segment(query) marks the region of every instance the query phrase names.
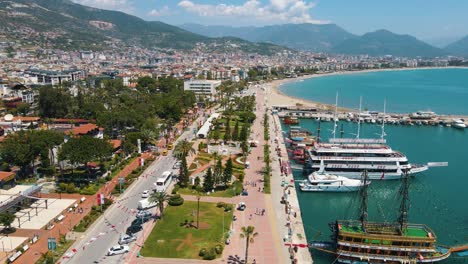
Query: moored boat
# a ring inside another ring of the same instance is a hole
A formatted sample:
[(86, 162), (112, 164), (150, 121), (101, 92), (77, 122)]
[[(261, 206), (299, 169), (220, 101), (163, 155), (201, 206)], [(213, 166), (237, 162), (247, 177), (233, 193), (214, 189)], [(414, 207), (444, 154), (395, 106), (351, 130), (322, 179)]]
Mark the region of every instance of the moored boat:
[(350, 192), (357, 191), (365, 185), (363, 184), (370, 184), (370, 181), (364, 182), (360, 180), (351, 179), (330, 174), (326, 174), (312, 173), (308, 178), (308, 180), (305, 180), (299, 184), (301, 190), (311, 192)]
[(452, 127), (460, 129), (462, 129), (466, 128), (466, 124), (465, 124), (464, 120), (460, 119), (454, 119), (452, 122)]
[[(360, 210), (361, 212), (359, 220), (337, 220), (330, 224), (332, 235), (332, 239), (331, 243), (321, 241), (309, 243), (309, 246), (318, 250), (337, 255), (335, 260), (339, 263), (355, 264), (360, 263), (388, 263), (392, 264), (411, 263), (434, 263), (448, 258), (451, 254), (451, 249), (437, 244), (437, 238), (433, 230), (423, 224), (412, 224), (407, 222), (409, 209), (408, 194), (410, 177), (405, 173), (400, 191), (402, 198), (400, 208), (400, 214), (397, 222), (373, 222), (367, 221), (368, 215), (367, 210), (368, 204), (367, 189), (366, 184), (361, 190), (361, 203)], [(364, 182), (367, 182), (367, 173), (364, 171)]]

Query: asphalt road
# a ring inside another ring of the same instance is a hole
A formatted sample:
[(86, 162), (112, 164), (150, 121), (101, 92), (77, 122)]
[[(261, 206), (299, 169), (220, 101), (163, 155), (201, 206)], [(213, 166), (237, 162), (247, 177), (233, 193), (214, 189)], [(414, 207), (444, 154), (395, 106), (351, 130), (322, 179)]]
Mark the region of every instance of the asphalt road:
[[(113, 256), (106, 256), (108, 249), (113, 246), (118, 244), (119, 236), (124, 233), (135, 217), (131, 212), (136, 210), (138, 201), (142, 199), (140, 194), (145, 190), (149, 190), (158, 177), (165, 171), (169, 170), (176, 171), (172, 169), (176, 160), (172, 155), (172, 151), (166, 156), (162, 156), (150, 165), (142, 175), (148, 175), (148, 177), (141, 177), (133, 184), (129, 188), (119, 199), (121, 203), (116, 203), (106, 210), (104, 216), (99, 218), (97, 222), (75, 242), (71, 249), (76, 249), (77, 251), (72, 258), (63, 260), (62, 263), (75, 263), (79, 264), (98, 263), (107, 263), (111, 264), (124, 262), (125, 254)], [(200, 118), (189, 127), (189, 130), (183, 133), (176, 142), (186, 139), (190, 140), (196, 135), (192, 132), (198, 122), (204, 119)], [(152, 213), (157, 213), (157, 208), (151, 208)], [(143, 232), (139, 231), (136, 236), (141, 236)], [(127, 210), (122, 208), (129, 208)]]

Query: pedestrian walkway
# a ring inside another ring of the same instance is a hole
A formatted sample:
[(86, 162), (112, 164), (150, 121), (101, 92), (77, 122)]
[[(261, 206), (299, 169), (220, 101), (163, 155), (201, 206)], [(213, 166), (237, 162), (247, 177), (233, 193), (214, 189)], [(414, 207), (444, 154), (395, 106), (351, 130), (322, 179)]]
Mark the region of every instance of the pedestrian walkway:
[[(261, 172), (264, 165), (263, 159), (259, 159), (256, 157), (263, 157), (264, 140), (260, 140), (259, 145), (253, 148), (247, 159), (250, 163), (250, 167), (245, 172), (244, 188), (246, 188), (249, 194), (248, 196), (240, 196), (238, 200), (246, 203), (246, 210), (235, 212), (238, 220), (233, 222), (233, 229), (231, 237), (231, 245), (227, 246), (223, 254), (224, 261), (230, 256), (239, 256), (244, 260), (246, 243), (245, 239), (240, 237), (241, 227), (248, 226), (254, 226), (255, 230), (258, 234), (254, 239), (254, 243), (250, 244), (249, 251), (248, 263), (256, 262), (260, 264), (267, 263), (290, 263), (283, 251), (283, 247), (280, 242), (278, 231), (279, 224), (276, 220), (276, 213), (271, 202), (271, 195), (262, 193), (263, 185), (263, 176)], [(263, 136), (264, 130), (262, 124), (263, 115), (265, 110), (264, 105), (264, 94), (259, 90), (256, 97), (257, 104), (256, 119), (252, 127), (252, 137), (259, 139)], [(265, 210), (263, 214), (259, 213)]]
[[(300, 209), (293, 177), (280, 123), (278, 116), (274, 115), (270, 119), (270, 143), (272, 151), (271, 155), (272, 163), (272, 176), (271, 180), (272, 200), (275, 205), (276, 215), (279, 225), (286, 227), (280, 229), (280, 236), (285, 245), (306, 245), (307, 241), (302, 220)], [(293, 250), (293, 246), (286, 247), (288, 255), (297, 260), (297, 263), (312, 263), (312, 259), (310, 251), (308, 247), (297, 247), (297, 253)], [(279, 138), (275, 144), (273, 138)], [(281, 205), (280, 201), (284, 199), (285, 203)]]

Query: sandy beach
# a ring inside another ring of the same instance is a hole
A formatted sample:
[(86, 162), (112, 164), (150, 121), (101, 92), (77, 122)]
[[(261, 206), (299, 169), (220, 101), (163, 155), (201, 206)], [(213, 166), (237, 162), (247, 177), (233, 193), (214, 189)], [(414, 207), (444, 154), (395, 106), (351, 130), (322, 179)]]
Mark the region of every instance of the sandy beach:
[[(375, 72), (394, 71), (417, 70), (442, 69), (457, 68), (464, 69), (468, 69), (468, 67), (429, 67), (427, 68), (412, 68), (390, 69), (374, 69), (358, 71), (345, 71), (328, 73), (324, 73), (309, 75), (302, 76), (297, 78), (292, 78), (277, 80), (275, 80), (267, 84), (271, 88), (269, 94), (269, 98), (271, 105), (290, 106), (300, 106), (306, 108), (316, 108), (322, 110), (334, 110), (335, 105), (326, 104), (314, 101), (304, 99), (287, 95), (280, 91), (279, 87), (284, 84), (293, 82), (297, 82), (312, 78), (317, 78), (326, 76), (339, 75), (343, 75), (364, 73)], [(338, 110), (342, 112), (357, 111), (357, 109), (343, 108), (340, 106)]]

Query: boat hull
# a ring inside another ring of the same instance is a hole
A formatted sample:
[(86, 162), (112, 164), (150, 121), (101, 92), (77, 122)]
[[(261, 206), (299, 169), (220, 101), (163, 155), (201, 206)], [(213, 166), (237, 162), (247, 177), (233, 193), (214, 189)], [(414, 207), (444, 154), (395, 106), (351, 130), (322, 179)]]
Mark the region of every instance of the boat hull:
[[(368, 172), (368, 179), (371, 180), (398, 180), (402, 178), (403, 174), (402, 172), (384, 172), (386, 173), (380, 172)], [(351, 172), (343, 171), (328, 171), (326, 170), (322, 172), (324, 173), (328, 173), (352, 179), (361, 179), (362, 177), (362, 172), (350, 171)], [(412, 175), (426, 171), (429, 168), (426, 166), (423, 166), (419, 167), (413, 168), (408, 171), (408, 175)]]
[(337, 187), (327, 187), (319, 186), (315, 187), (300, 186), (301, 191), (308, 192), (353, 192), (358, 191), (361, 187), (356, 186), (356, 187), (339, 186)]

